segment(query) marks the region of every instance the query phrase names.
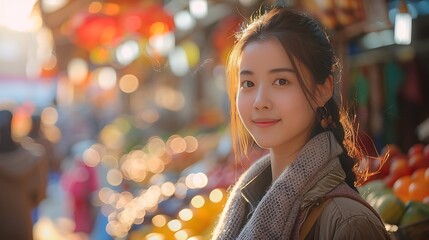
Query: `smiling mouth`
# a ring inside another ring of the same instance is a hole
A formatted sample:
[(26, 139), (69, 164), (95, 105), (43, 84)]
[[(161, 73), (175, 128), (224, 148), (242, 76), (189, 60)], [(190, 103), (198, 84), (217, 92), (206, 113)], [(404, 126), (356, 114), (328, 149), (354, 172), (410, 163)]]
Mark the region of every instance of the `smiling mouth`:
[(264, 128), (270, 127), (278, 123), (279, 122), (281, 121), (279, 120), (254, 120), (253, 123), (259, 127)]

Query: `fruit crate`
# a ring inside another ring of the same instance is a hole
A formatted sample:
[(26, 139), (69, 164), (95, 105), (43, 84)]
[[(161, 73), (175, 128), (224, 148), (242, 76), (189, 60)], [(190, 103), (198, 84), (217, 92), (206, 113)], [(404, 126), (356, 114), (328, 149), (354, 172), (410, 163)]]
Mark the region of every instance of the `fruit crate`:
[(429, 239), (429, 219), (425, 219), (425, 220), (409, 225), (409, 226), (397, 228), (397, 230), (392, 232), (391, 231), (392, 239), (397, 240), (425, 240)]

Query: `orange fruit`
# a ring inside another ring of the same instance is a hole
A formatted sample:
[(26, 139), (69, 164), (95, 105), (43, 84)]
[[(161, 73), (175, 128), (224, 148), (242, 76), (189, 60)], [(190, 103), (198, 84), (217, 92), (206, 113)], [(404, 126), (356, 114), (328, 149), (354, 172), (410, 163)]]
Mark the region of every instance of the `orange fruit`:
[(421, 202), (427, 197), (429, 196), (429, 184), (425, 181), (413, 181), (409, 186), (409, 190), (408, 188), (410, 200), (413, 200)]
[(412, 173), (411, 178), (412, 181), (423, 181), (427, 180), (425, 178), (425, 174), (427, 169), (425, 168), (420, 168), (416, 170)]
[(402, 200), (400, 201), (407, 202), (409, 199), (409, 187), (411, 183), (411, 177), (409, 175), (401, 177), (395, 181), (392, 188), (396, 196)]

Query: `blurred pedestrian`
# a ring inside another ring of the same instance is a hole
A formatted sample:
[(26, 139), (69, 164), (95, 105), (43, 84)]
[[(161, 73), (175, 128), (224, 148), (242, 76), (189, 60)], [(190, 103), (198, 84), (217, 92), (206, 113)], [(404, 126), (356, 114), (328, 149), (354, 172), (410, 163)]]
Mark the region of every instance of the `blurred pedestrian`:
[(32, 228), (32, 211), (46, 197), (46, 180), (47, 176), (41, 156), (43, 155), (44, 149), (41, 145), (33, 143), (28, 143), (24, 145), (16, 142), (13, 138), (12, 133), (12, 123), (13, 115), (11, 111), (7, 110), (0, 110), (0, 188), (1, 192), (0, 197), (0, 239), (27, 240), (33, 239)]
[(75, 224), (74, 232), (88, 236), (92, 233), (97, 212), (97, 208), (93, 206), (92, 201), (94, 193), (98, 190), (99, 185), (97, 173), (96, 169), (85, 164), (83, 157), (84, 153), (94, 142), (90, 140), (84, 140), (73, 145), (72, 150), (73, 165), (65, 171), (61, 179), (62, 185), (68, 194), (71, 214)]
[(30, 131), (28, 135), (29, 138), (36, 143), (40, 144), (45, 148), (44, 154), (44, 158), (48, 165), (49, 172), (55, 173), (59, 173), (61, 169), (62, 156), (57, 149), (57, 145), (46, 136), (44, 130), (47, 126), (43, 122), (40, 115), (34, 115), (30, 118), (32, 119), (32, 126)]

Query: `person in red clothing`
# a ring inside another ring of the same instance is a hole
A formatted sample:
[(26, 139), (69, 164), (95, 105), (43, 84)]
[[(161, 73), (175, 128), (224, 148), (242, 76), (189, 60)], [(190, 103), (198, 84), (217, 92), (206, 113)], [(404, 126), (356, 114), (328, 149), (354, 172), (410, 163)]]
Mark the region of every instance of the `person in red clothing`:
[(62, 183), (71, 200), (70, 205), (73, 219), (75, 223), (75, 227), (74, 232), (89, 235), (93, 229), (95, 218), (94, 207), (92, 204), (92, 198), (93, 194), (99, 187), (96, 169), (85, 164), (83, 160), (83, 153), (90, 146), (88, 141), (78, 142), (73, 148), (74, 154), (74, 162), (72, 168), (67, 170), (62, 177)]

